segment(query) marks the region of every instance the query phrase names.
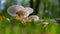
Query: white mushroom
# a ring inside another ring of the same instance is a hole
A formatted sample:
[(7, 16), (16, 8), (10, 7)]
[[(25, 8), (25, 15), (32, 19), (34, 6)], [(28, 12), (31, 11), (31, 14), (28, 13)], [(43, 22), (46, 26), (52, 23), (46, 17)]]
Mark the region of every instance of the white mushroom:
[(12, 16), (17, 16), (16, 12), (24, 9), (24, 7), (20, 5), (12, 5), (14, 6), (10, 6), (7, 10), (8, 14)]
[(29, 19), (33, 19), (34, 21), (38, 21), (39, 19), (40, 18), (36, 15), (31, 15), (33, 16), (29, 16)]
[(45, 26), (42, 27), (45, 28), (49, 23), (45, 21), (41, 23)]
[(47, 26), (48, 22), (42, 22), (42, 24), (46, 24)]

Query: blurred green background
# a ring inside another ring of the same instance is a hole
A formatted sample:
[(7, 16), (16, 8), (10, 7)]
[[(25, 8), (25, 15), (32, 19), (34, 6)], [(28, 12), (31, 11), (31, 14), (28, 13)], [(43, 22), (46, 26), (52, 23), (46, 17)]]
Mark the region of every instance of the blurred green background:
[[(58, 24), (57, 26), (55, 22), (50, 20), (51, 19), (60, 18), (60, 0), (0, 0), (0, 16), (4, 16), (4, 18), (0, 17), (0, 34), (60, 34), (60, 25)], [(43, 25), (42, 25), (40, 20), (35, 23), (36, 22), (30, 22), (32, 23), (27, 22), (26, 24), (23, 24), (19, 21), (13, 19), (13, 20), (10, 21), (12, 22), (7, 21), (6, 18), (11, 18), (12, 20), (12, 16), (10, 16), (7, 12), (7, 8), (13, 5), (21, 5), (25, 7), (30, 7), (34, 9), (34, 12), (30, 15), (38, 15), (40, 19), (46, 20), (49, 24), (48, 23), (47, 27), (43, 28)], [(32, 25), (29, 25), (30, 24)]]

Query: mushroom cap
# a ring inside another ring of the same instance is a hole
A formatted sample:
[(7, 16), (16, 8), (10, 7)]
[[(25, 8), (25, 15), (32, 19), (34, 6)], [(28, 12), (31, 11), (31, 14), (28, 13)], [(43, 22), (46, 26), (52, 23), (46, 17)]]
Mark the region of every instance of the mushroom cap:
[(17, 16), (16, 12), (17, 12), (24, 9), (24, 7), (20, 5), (12, 5), (14, 6), (10, 6), (7, 10), (7, 13), (12, 16)]
[(42, 24), (46, 24), (46, 25), (50, 23), (46, 22), (42, 22)]
[(29, 17), (29, 18), (35, 20), (33, 21), (38, 21), (39, 19), (40, 18), (36, 15), (32, 15), (30, 16)]
[(33, 9), (29, 7), (25, 7), (25, 12), (26, 10), (29, 14), (33, 13)]

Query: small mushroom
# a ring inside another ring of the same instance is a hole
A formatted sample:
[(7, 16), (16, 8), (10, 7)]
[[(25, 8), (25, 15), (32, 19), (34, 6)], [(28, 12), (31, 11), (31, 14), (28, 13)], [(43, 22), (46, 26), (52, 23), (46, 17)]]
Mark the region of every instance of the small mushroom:
[(47, 26), (48, 22), (44, 21), (43, 21), (42, 24), (46, 24)]
[(39, 19), (40, 18), (36, 15), (32, 15), (28, 17), (29, 20), (32, 21), (30, 20), (38, 21)]
[(49, 23), (47, 21), (42, 21), (43, 27), (44, 29)]

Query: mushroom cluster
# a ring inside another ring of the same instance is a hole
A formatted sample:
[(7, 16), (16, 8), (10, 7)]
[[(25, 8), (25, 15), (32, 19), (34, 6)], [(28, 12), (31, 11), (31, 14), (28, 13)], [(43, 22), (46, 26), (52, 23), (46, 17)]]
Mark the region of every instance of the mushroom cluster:
[[(22, 21), (22, 22), (25, 22), (30, 20), (31, 21), (33, 20), (36, 21), (39, 20), (39, 17), (37, 15), (31, 15), (30, 17), (29, 15), (32, 13), (33, 13), (33, 9), (29, 7), (24, 7), (20, 5), (14, 5), (9, 7), (9, 8), (7, 9), (7, 12), (10, 15), (14, 17), (17, 17), (15, 19)], [(28, 16), (29, 16), (29, 17)]]

